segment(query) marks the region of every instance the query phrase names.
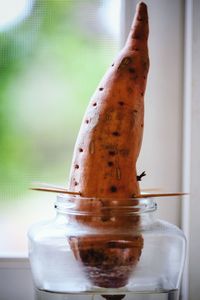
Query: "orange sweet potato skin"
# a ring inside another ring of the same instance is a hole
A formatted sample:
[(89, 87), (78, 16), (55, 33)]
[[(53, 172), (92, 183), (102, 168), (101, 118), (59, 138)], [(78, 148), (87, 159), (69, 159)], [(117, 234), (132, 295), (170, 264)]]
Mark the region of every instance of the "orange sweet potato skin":
[(147, 43), (148, 33), (148, 24), (147, 9), (145, 3), (139, 3), (129, 37), (125, 46), (115, 60), (103, 78), (91, 99), (81, 126), (75, 147), (73, 160), (70, 174), (69, 189), (76, 192), (81, 192), (83, 197), (110, 197), (127, 198), (140, 193), (137, 180), (136, 167), (136, 163), (139, 153), (142, 141), (144, 118), (144, 96), (149, 63)]

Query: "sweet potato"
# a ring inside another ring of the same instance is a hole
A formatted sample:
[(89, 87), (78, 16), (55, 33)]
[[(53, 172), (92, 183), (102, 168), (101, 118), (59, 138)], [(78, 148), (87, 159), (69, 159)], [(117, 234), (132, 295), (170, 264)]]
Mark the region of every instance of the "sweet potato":
[(82, 123), (75, 147), (70, 177), (69, 190), (81, 193), (83, 197), (109, 197), (128, 198), (140, 192), (137, 180), (136, 167), (136, 163), (141, 146), (144, 121), (144, 96), (149, 63), (147, 43), (148, 31), (148, 24), (147, 9), (145, 3), (140, 3), (137, 7), (136, 14), (125, 46), (119, 54), (103, 78), (93, 96), (92, 97)]
[[(130, 198), (140, 193), (136, 169), (136, 163), (141, 147), (144, 122), (144, 96), (149, 65), (147, 41), (148, 37), (148, 21), (147, 8), (144, 3), (138, 3), (136, 12), (129, 36), (125, 45), (103, 78), (91, 99), (83, 120), (75, 147), (68, 189), (74, 192), (81, 192), (82, 198), (74, 200), (79, 211), (94, 212), (94, 216), (75, 216), (77, 223), (89, 226), (94, 229), (106, 229), (107, 235), (73, 236), (68, 240), (76, 258), (83, 266), (89, 279), (96, 285), (102, 287), (120, 287), (126, 284), (130, 273), (139, 260), (143, 246), (143, 236), (139, 233), (140, 215), (128, 216), (122, 214), (114, 218), (108, 213), (101, 213), (103, 207), (113, 207), (113, 198), (116, 206), (134, 206), (138, 204), (137, 200), (130, 201)], [(119, 229), (117, 234), (107, 233), (114, 228)], [(85, 201), (83, 197), (90, 198), (90, 201)], [(127, 234), (122, 234), (125, 228)]]

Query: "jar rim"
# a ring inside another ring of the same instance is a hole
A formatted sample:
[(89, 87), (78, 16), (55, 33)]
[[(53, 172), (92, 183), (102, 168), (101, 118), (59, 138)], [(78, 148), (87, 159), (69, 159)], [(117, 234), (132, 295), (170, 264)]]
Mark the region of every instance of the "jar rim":
[(96, 216), (104, 214), (109, 212), (115, 215), (131, 215), (135, 214), (140, 215), (146, 213), (153, 212), (157, 209), (157, 205), (153, 198), (146, 198), (148, 197), (140, 198), (111, 198), (93, 197), (71, 196), (63, 194), (59, 194), (54, 204), (55, 209), (60, 213), (74, 215), (89, 215)]

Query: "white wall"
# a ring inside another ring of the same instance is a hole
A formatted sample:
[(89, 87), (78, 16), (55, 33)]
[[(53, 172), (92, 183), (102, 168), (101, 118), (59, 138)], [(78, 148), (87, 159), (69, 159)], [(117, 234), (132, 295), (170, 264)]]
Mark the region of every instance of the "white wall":
[[(150, 68), (145, 99), (145, 120), (143, 144), (138, 164), (138, 172), (145, 170), (147, 175), (143, 180), (142, 187), (147, 188), (161, 188), (163, 192), (177, 192), (181, 191), (182, 151), (182, 109), (183, 87), (183, 65), (184, 21), (184, 1), (178, 0), (174, 1), (164, 0), (155, 1), (151, 0), (144, 1), (148, 5), (149, 17), (149, 25), (150, 29), (149, 42)], [(169, 221), (180, 226), (181, 216), (180, 200), (177, 198), (163, 198), (158, 200), (158, 217)], [(126, 0), (126, 11), (124, 17), (127, 21), (126, 26), (122, 31), (126, 36), (129, 29), (132, 18), (129, 14), (134, 14), (136, 3), (139, 1), (133, 0)]]

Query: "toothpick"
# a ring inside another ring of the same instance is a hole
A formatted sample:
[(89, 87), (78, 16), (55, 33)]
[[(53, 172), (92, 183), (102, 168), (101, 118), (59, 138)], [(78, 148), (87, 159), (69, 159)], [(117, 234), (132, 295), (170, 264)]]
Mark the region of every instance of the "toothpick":
[[(37, 182), (38, 186), (34, 186), (30, 187), (31, 190), (38, 191), (48, 192), (59, 193), (65, 194), (78, 195), (80, 196), (82, 194), (79, 192), (75, 192), (69, 191), (66, 189), (62, 187), (50, 185), (48, 184), (38, 183)], [(34, 185), (36, 185), (35, 183)]]
[[(49, 192), (66, 194), (77, 195), (81, 196), (81, 192), (75, 192), (69, 191), (66, 189), (62, 187), (56, 186), (51, 185), (42, 183), (38, 183), (36, 184), (40, 186), (34, 186), (30, 188), (31, 190), (38, 191)], [(188, 193), (183, 193), (179, 192), (177, 193), (142, 193), (139, 195), (135, 195), (132, 197), (133, 199), (144, 198), (164, 197), (168, 197), (179, 196), (188, 195)], [(149, 190), (151, 190), (150, 188)]]

